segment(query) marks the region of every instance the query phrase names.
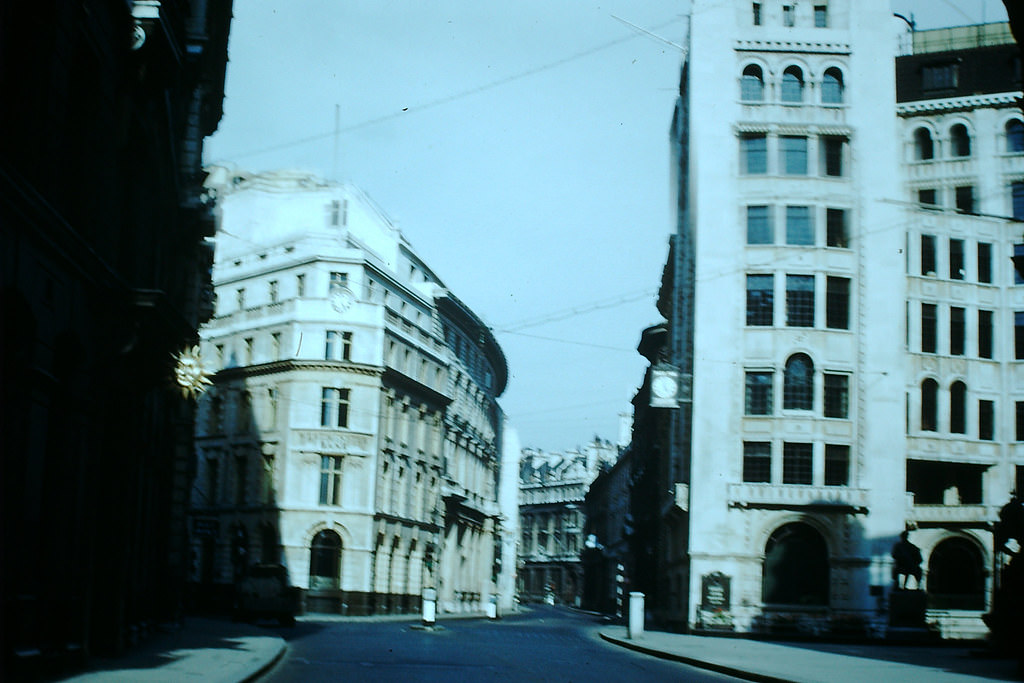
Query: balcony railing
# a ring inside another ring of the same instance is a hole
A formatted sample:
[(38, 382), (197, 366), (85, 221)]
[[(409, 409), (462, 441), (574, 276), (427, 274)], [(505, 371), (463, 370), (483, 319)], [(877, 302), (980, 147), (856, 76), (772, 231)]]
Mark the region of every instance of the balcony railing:
[(866, 512), (868, 507), (868, 491), (864, 489), (836, 486), (784, 485), (761, 483), (729, 484), (728, 499), (730, 507), (769, 507), (778, 508), (809, 507), (848, 507), (860, 512)]
[(985, 505), (978, 504), (970, 505), (955, 505), (926, 504), (922, 505), (911, 505), (909, 512), (909, 519), (917, 523), (968, 524), (984, 523), (995, 520), (996, 516), (995, 512)]

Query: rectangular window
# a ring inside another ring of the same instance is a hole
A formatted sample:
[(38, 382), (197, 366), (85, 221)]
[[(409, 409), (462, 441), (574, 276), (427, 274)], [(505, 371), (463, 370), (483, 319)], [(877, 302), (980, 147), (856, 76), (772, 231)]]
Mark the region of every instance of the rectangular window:
[(786, 290), (787, 326), (798, 327), (814, 327), (814, 275), (786, 275)]
[(957, 280), (961, 280), (965, 279), (964, 249), (964, 244), (963, 240), (950, 238), (949, 243), (949, 278)]
[(341, 504), (342, 479), (342, 456), (321, 456), (320, 481), (320, 493), (319, 500), (320, 504), (337, 506)]
[(1013, 244), (1013, 257), (1012, 261), (1014, 265), (1013, 271), (1014, 285), (1019, 285), (1024, 284), (1024, 278), (1018, 270), (1016, 266), (1017, 263), (1024, 263), (1024, 244)]
[(767, 174), (767, 138), (765, 134), (744, 134), (740, 137), (742, 173), (747, 175)]
[(253, 361), (254, 339), (252, 338), (245, 338), (243, 342), (243, 353), (244, 363), (247, 365), (251, 365)]
[(993, 358), (993, 312), (989, 310), (978, 310), (978, 357), (990, 359)]
[(842, 209), (828, 208), (826, 211), (826, 218), (827, 246), (832, 247), (847, 248), (849, 245), (849, 241), (847, 221), (847, 211)]
[(828, 276), (826, 282), (826, 327), (833, 329), (849, 329), (849, 278)]
[(992, 283), (992, 271), (991, 267), (992, 261), (992, 245), (988, 243), (979, 242), (977, 246), (977, 262), (978, 283)]
[(795, 14), (793, 5), (784, 5), (782, 9), (783, 9), (783, 25), (787, 27), (793, 27), (795, 24)]
[(321, 420), (321, 426), (328, 427), (348, 427), (348, 414), (350, 390), (346, 388), (325, 388), (322, 391)]
[(1024, 312), (1017, 310), (1014, 314), (1014, 319), (1015, 359), (1024, 359)]
[(814, 13), (814, 26), (820, 28), (828, 27), (827, 12), (827, 5), (815, 5), (813, 9)]
[(824, 373), (824, 417), (847, 419), (849, 415), (849, 375), (836, 374)]
[(824, 484), (827, 486), (845, 486), (849, 484), (849, 476), (850, 450), (849, 446), (841, 445), (827, 444), (825, 447), (825, 459)]
[(329, 360), (340, 360), (347, 361), (351, 360), (352, 333), (328, 330), (326, 334), (326, 339), (325, 358)]
[(844, 136), (823, 136), (821, 139), (821, 167), (823, 175), (833, 177), (840, 177), (844, 175), (844, 157), (848, 139)]
[(762, 25), (762, 3), (756, 2), (752, 4), (752, 17), (753, 25), (758, 26)]
[(790, 443), (783, 444), (783, 484), (809, 485), (812, 483), (812, 443)]
[(918, 203), (925, 208), (935, 208), (937, 205), (937, 193), (935, 189), (920, 189), (918, 192)]
[(780, 154), (780, 165), (784, 175), (808, 175), (808, 141), (806, 136), (779, 136)]
[(236, 291), (236, 298), (237, 310), (241, 311), (245, 309), (246, 301), (245, 292), (245, 288), (241, 288)]
[(1024, 221), (1024, 181), (1011, 182), (1011, 204), (1012, 216), (1015, 220)]
[(959, 212), (975, 214), (975, 206), (973, 186), (959, 186), (955, 188), (955, 196), (956, 208)]
[(924, 353), (937, 353), (937, 307), (935, 304), (921, 303), (921, 351)]
[(1015, 401), (1015, 440), (1019, 442), (1024, 440), (1024, 402), (1020, 401)]
[(334, 290), (346, 287), (348, 283), (348, 277), (347, 273), (341, 272), (330, 272), (329, 292)]
[(979, 439), (984, 440), (994, 440), (994, 402), (990, 400), (979, 400)]
[(744, 442), (743, 469), (743, 482), (768, 483), (771, 479), (771, 450), (769, 442)]
[(768, 244), (772, 244), (774, 241), (773, 229), (771, 219), (771, 207), (761, 205), (747, 206), (747, 243), (753, 245)]
[(954, 89), (957, 85), (958, 77), (958, 69), (956, 63), (948, 63), (944, 64), (935, 64), (923, 67), (922, 72), (922, 88), (926, 90)]
[(921, 235), (921, 274), (933, 276), (936, 274), (936, 241), (934, 236), (930, 235)]
[(244, 504), (246, 500), (247, 478), (247, 461), (244, 455), (238, 455), (235, 459), (236, 468), (235, 487), (235, 504), (240, 505)]
[(206, 480), (207, 489), (206, 494), (206, 500), (207, 504), (212, 506), (219, 502), (218, 490), (219, 486), (219, 461), (214, 457), (207, 459)]
[(786, 206), (786, 242), (790, 245), (811, 245), (815, 244), (814, 235), (814, 230), (810, 206)]
[(268, 292), (270, 303), (277, 303), (279, 294), (278, 285), (278, 280), (271, 280), (268, 285)]
[(774, 275), (747, 275), (747, 325), (754, 326), (772, 326), (774, 322), (773, 318), (774, 296)]
[(950, 306), (950, 354), (961, 356), (965, 354), (966, 323), (965, 316), (965, 309), (961, 307)]
[(755, 371), (746, 373), (745, 386), (745, 415), (771, 415), (773, 411), (773, 373), (769, 371)]
[(271, 334), (271, 352), (272, 360), (279, 360), (281, 357), (281, 332), (275, 332)]

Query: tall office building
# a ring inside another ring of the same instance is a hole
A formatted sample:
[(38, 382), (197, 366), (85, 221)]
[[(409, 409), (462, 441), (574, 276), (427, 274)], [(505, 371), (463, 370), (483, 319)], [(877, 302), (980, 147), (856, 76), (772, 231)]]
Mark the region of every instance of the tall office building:
[[(1019, 63), (1003, 29), (903, 35), (886, 2), (695, 2), (672, 131), (679, 219), (666, 268), (660, 307), (668, 322), (668, 338), (652, 365), (650, 393), (670, 405), (653, 494), (662, 502), (654, 609), (662, 619), (681, 627), (820, 631), (857, 624), (870, 630), (883, 626), (892, 580), (891, 548), (904, 530), (921, 550), (930, 619), (946, 630), (978, 628), (991, 592), (992, 522), (1021, 475), (1024, 415), (1018, 359), (1024, 356), (1024, 289), (1016, 287), (1010, 256), (1022, 230), (1013, 220), (1024, 197), (1024, 155), (1020, 155)], [(914, 55), (896, 56), (900, 45), (915, 44)]]

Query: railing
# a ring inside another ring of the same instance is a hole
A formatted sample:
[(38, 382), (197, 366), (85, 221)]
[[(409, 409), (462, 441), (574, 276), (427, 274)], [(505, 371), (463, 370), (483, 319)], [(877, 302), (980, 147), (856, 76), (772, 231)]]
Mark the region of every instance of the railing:
[(849, 506), (866, 510), (869, 501), (868, 490), (838, 486), (783, 485), (774, 484), (744, 483), (728, 485), (728, 504), (734, 507), (756, 507), (760, 506), (801, 507), (816, 505), (831, 506)]

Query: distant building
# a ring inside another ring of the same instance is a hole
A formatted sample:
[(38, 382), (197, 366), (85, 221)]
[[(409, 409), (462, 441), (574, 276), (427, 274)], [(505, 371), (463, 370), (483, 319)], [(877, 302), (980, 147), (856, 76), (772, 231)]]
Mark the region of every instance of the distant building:
[(496, 400), (507, 384), (507, 363), (489, 328), (444, 286), (385, 215), (360, 191), (294, 171), (249, 175), (214, 168), (208, 186), (217, 199), (220, 222), (214, 278), (219, 307), (202, 331), (204, 355), (215, 368), (214, 386), (201, 400), (197, 433), (197, 477), (192, 496), (192, 538), (197, 558), (194, 579), (201, 594), (223, 592), (245, 565), (257, 562), (284, 563), (310, 611), (362, 614), (418, 611), (424, 588), (435, 588), (441, 611), (481, 610), (496, 590), (503, 529), (498, 505), (503, 415)]
[(583, 579), (580, 553), (584, 546), (584, 500), (590, 484), (601, 469), (615, 463), (620, 448), (612, 442), (596, 439), (580, 450), (556, 453), (527, 448), (522, 451), (519, 482), (520, 500), (519, 512), (521, 535), (518, 573), (519, 597), (522, 602), (556, 602), (579, 606), (583, 591)]
[(193, 404), (176, 390), (174, 356), (198, 342), (197, 326), (211, 314), (212, 215), (202, 199), (202, 146), (220, 121), (232, 2), (106, 2), (66, 0), (46, 3), (4, 3), (0, 9), (0, 74), (5, 100), (0, 117), (0, 365), (0, 431), (3, 441), (3, 507), (4, 679), (29, 680), (79, 665), (91, 655), (115, 653), (142, 641), (154, 625), (180, 620), (189, 565), (185, 528), (192, 459)]
[[(1009, 258), (1024, 251), (1024, 127), (1019, 108), (1021, 63), (1004, 25), (914, 33), (912, 53), (897, 58), (895, 26), (887, 1), (813, 3), (695, 3), (672, 130), (678, 221), (662, 283), (659, 310), (667, 319), (664, 342), (657, 342), (642, 392), (661, 417), (634, 431), (634, 452), (647, 455), (658, 474), (643, 485), (634, 463), (631, 497), (658, 511), (651, 607), (660, 620), (677, 628), (821, 632), (835, 629), (884, 632), (891, 584), (892, 546), (904, 529), (922, 550), (929, 620), (948, 636), (977, 635), (991, 597), (992, 523), (1024, 471), (1024, 378), (1018, 376), (1024, 353), (1024, 291)], [(736, 77), (723, 88), (723, 71)]]

